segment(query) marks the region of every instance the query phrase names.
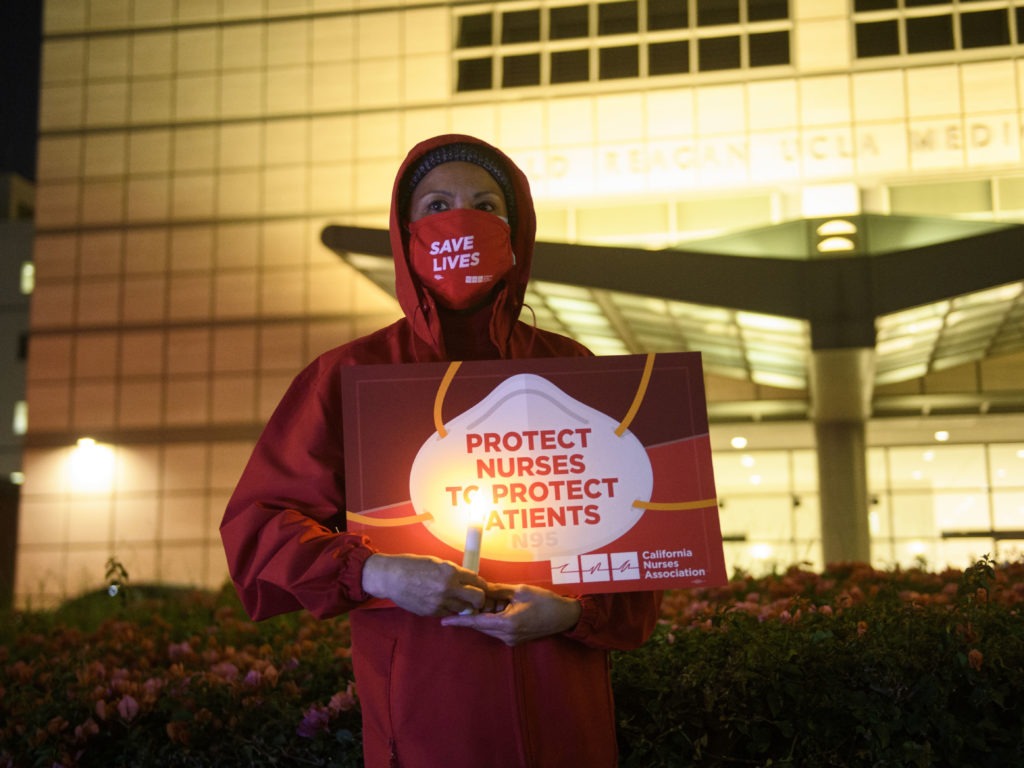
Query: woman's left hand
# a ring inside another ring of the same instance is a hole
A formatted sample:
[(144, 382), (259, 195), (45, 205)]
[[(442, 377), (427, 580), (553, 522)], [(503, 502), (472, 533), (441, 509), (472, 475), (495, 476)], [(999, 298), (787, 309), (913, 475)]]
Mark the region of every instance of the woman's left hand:
[(582, 609), (578, 601), (541, 588), (525, 585), (490, 585), (487, 591), (488, 605), (492, 602), (499, 607), (504, 604), (503, 611), (452, 615), (440, 619), (444, 626), (471, 628), (495, 638), (510, 646), (571, 630), (578, 622)]

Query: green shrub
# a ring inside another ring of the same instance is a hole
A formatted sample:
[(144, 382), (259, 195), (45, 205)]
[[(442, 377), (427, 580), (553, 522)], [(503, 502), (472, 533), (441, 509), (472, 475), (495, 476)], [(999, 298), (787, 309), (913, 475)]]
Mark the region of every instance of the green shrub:
[[(709, 766), (947, 766), (959, 768), (1024, 765), (1024, 563), (1001, 566), (985, 559), (964, 572), (878, 571), (862, 565), (835, 566), (820, 574), (795, 569), (758, 580), (739, 574), (724, 588), (666, 593), (661, 621), (651, 641), (639, 651), (612, 655), (622, 768)], [(302, 613), (258, 623), (247, 620), (231, 588), (214, 593), (155, 587), (122, 587), (114, 600), (104, 591), (72, 601), (53, 612), (17, 612), (0, 618), (0, 768), (71, 766), (361, 766), (358, 700), (352, 678), (347, 620), (318, 621)]]

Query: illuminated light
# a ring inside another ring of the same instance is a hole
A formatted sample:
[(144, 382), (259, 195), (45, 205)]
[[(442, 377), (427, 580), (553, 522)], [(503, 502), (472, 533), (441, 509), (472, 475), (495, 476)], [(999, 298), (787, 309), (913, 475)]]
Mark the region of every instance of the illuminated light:
[(934, 460), (935, 454), (933, 450), (928, 450), (923, 453), (922, 458), (925, 462), (930, 462)]
[(773, 554), (773, 549), (771, 545), (764, 543), (758, 543), (750, 546), (749, 551), (752, 558), (759, 560), (768, 560)]
[(843, 219), (833, 219), (823, 223), (817, 227), (816, 232), (817, 236), (826, 237), (852, 235), (856, 234), (858, 230), (856, 225), (851, 221)]
[(919, 470), (916, 470), (911, 473), (911, 475), (912, 479), (920, 481), (923, 477), (923, 473)]
[(861, 212), (860, 191), (856, 184), (850, 183), (811, 185), (804, 187), (801, 193), (801, 209), (803, 217), (812, 218), (819, 218), (857, 215)]
[(855, 250), (856, 246), (852, 240), (846, 237), (833, 236), (824, 239), (817, 244), (817, 250), (822, 253), (847, 252)]
[(874, 510), (870, 511), (868, 516), (869, 524), (869, 531), (871, 536), (879, 536), (881, 532), (881, 521), (879, 513)]
[(913, 541), (908, 544), (908, 550), (912, 555), (917, 556), (924, 555), (927, 551), (927, 545), (921, 541)]
[(741, 465), (746, 468), (749, 468), (754, 466), (756, 462), (753, 456), (747, 454), (741, 457)]
[(12, 421), (12, 433), (15, 435), (26, 435), (28, 428), (28, 404), (25, 400), (20, 400), (15, 403)]
[(35, 267), (33, 262), (23, 262), (21, 267), (20, 276), (20, 290), (23, 295), (30, 295), (34, 292), (35, 282)]
[(102, 492), (112, 489), (114, 474), (114, 452), (111, 446), (98, 443), (92, 438), (80, 438), (72, 452), (70, 462), (71, 484), (72, 490), (80, 492)]
[(934, 439), (939, 442), (947, 442), (950, 438), (950, 433), (945, 430), (940, 430), (935, 432)]
[(762, 482), (762, 476), (757, 474), (750, 476), (749, 480), (752, 485), (760, 485)]
[(1024, 459), (1024, 449), (1021, 449), (1016, 452), (1016, 457), (1020, 459)]
[(10, 482), (15, 485), (19, 486), (24, 484), (25, 480), (25, 476), (23, 472), (19, 471), (15, 471), (10, 473), (9, 478)]
[[(730, 444), (734, 449), (741, 450), (747, 446), (748, 442), (746, 438), (742, 436), (735, 436), (731, 439)], [(1019, 456), (1024, 453), (1024, 451), (1022, 451), (1018, 453)]]

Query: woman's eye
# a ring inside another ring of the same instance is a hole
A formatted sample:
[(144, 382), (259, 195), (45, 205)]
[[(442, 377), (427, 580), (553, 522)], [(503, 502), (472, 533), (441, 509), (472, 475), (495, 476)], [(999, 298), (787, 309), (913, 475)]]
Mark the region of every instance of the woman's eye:
[(435, 199), (428, 202), (426, 206), (427, 210), (433, 213), (447, 210), (448, 206), (446, 201), (442, 199)]
[(494, 213), (496, 211), (496, 207), (494, 203), (485, 201), (478, 204), (476, 207), (479, 210), (486, 212)]

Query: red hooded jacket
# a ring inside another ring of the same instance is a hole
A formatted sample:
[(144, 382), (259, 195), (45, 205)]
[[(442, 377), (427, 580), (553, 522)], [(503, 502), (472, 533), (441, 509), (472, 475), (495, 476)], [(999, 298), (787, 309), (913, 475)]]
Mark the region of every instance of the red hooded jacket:
[(511, 647), (473, 630), (442, 626), (437, 618), (420, 617), (367, 595), (361, 587), (363, 563), (376, 551), (368, 538), (331, 529), (344, 525), (345, 499), (340, 372), (345, 365), (449, 360), (444, 337), (457, 341), (462, 359), (482, 357), (518, 358), (585, 355), (590, 353), (574, 341), (518, 321), (534, 252), (535, 216), (527, 178), (506, 156), (491, 147), (505, 161), (517, 197), (513, 248), (517, 262), (491, 305), (470, 316), (445, 317), (444, 334), (437, 306), (409, 269), (405, 226), (399, 211), (401, 181), (407, 169), (432, 148), (455, 142), (484, 143), (470, 136), (444, 135), (412, 148), (395, 179), (390, 226), (397, 296), (406, 317), (383, 329), (323, 354), (297, 376), (268, 423), (228, 505), (220, 528), (231, 576), (248, 613), (256, 620), (303, 608), (322, 618), (350, 612), (355, 673), (363, 720), (365, 765), (411, 768), (524, 768), (528, 766), (616, 766), (617, 752), (607, 650), (635, 648), (647, 639), (657, 619), (659, 592), (581, 596), (582, 616), (572, 631)]

